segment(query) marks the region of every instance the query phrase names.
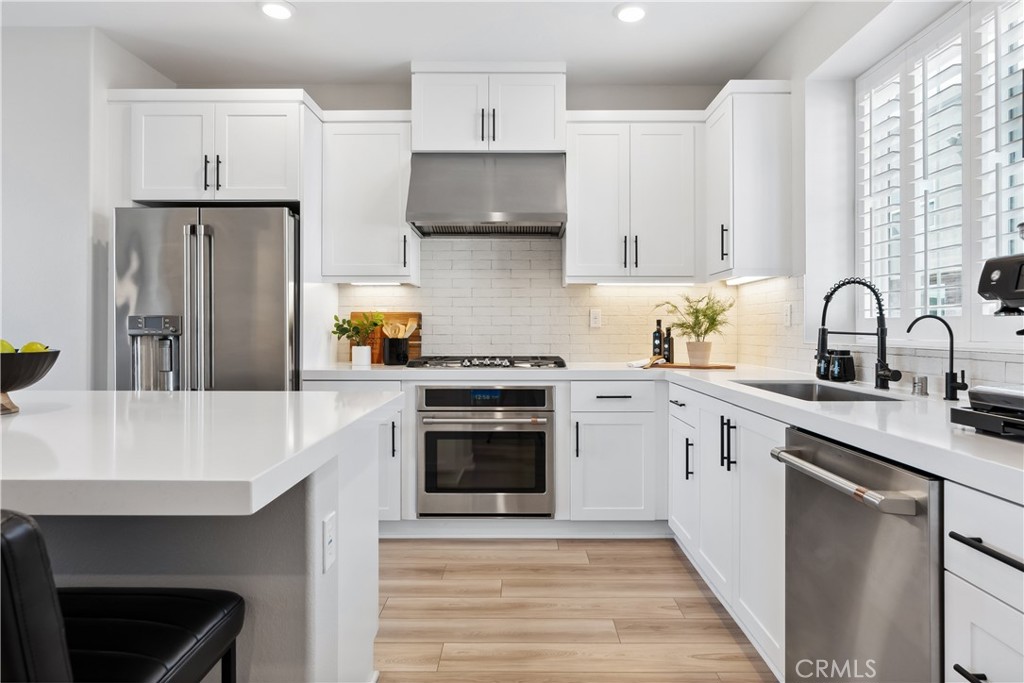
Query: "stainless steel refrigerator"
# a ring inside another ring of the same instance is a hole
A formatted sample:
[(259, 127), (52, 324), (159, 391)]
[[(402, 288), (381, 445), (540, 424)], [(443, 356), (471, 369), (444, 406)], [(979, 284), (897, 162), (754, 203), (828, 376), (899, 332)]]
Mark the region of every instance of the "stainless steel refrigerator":
[(299, 307), (298, 248), (298, 219), (289, 209), (277, 207), (116, 208), (114, 235), (114, 303), (115, 385), (118, 390), (298, 390), (300, 363), (297, 319)]

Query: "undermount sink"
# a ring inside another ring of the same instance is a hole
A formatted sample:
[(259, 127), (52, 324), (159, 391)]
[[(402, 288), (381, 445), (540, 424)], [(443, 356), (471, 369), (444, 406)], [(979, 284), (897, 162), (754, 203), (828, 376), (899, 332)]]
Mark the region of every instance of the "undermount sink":
[(899, 401), (900, 399), (851, 390), (811, 381), (780, 382), (776, 381), (736, 381), (736, 383), (806, 401), (828, 402), (865, 401), (875, 402), (882, 401)]

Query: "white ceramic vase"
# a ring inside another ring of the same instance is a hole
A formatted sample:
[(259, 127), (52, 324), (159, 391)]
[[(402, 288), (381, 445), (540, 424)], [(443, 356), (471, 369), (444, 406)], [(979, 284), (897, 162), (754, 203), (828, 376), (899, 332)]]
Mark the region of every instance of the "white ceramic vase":
[(369, 367), (371, 364), (371, 346), (353, 346), (351, 350), (352, 352), (352, 367)]
[(711, 347), (711, 342), (695, 342), (689, 341), (686, 343), (688, 360), (689, 364), (693, 366), (708, 366), (710, 363)]

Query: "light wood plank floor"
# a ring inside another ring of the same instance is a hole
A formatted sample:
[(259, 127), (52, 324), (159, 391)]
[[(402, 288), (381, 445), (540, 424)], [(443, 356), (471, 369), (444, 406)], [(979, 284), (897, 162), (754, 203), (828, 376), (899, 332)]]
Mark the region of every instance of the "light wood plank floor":
[(381, 683), (756, 683), (776, 681), (762, 660), (672, 540), (573, 540), (382, 540), (380, 546), (380, 622), (375, 651)]

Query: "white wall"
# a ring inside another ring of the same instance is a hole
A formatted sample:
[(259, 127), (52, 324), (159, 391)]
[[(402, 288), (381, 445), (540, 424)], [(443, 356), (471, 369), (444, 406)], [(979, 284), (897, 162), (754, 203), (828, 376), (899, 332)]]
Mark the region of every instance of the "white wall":
[(107, 247), (110, 229), (107, 183), (105, 88), (174, 85), (95, 30), (87, 28), (7, 28), (2, 33), (3, 161), (2, 194), (2, 304), (0, 334), (16, 345), (35, 339), (62, 351), (58, 363), (36, 387), (56, 389), (80, 389), (105, 387), (106, 367)]
[(622, 110), (626, 109), (641, 110), (704, 110), (725, 84), (701, 85), (587, 85), (574, 83), (570, 80), (567, 86), (567, 110)]
[[(651, 333), (659, 317), (666, 325), (671, 318), (665, 311), (653, 311), (654, 305), (669, 298), (679, 303), (681, 293), (703, 294), (707, 287), (562, 285), (561, 241), (550, 239), (452, 239), (430, 238), (421, 241), (422, 288), (339, 286), (340, 315), (345, 318), (353, 311), (417, 311), (423, 313), (422, 350), (425, 355), (473, 354), (555, 354), (571, 361), (627, 361), (651, 356)], [(713, 337), (713, 361), (734, 362), (736, 357), (736, 327), (728, 327), (723, 337)], [(589, 328), (589, 309), (601, 308), (603, 324), (600, 329)], [(716, 292), (724, 296), (734, 296), (733, 288), (717, 287)], [(348, 342), (341, 344), (341, 360), (348, 361)], [(677, 358), (685, 362), (684, 344), (678, 345)], [(328, 333), (332, 321), (324, 319), (322, 329)]]

